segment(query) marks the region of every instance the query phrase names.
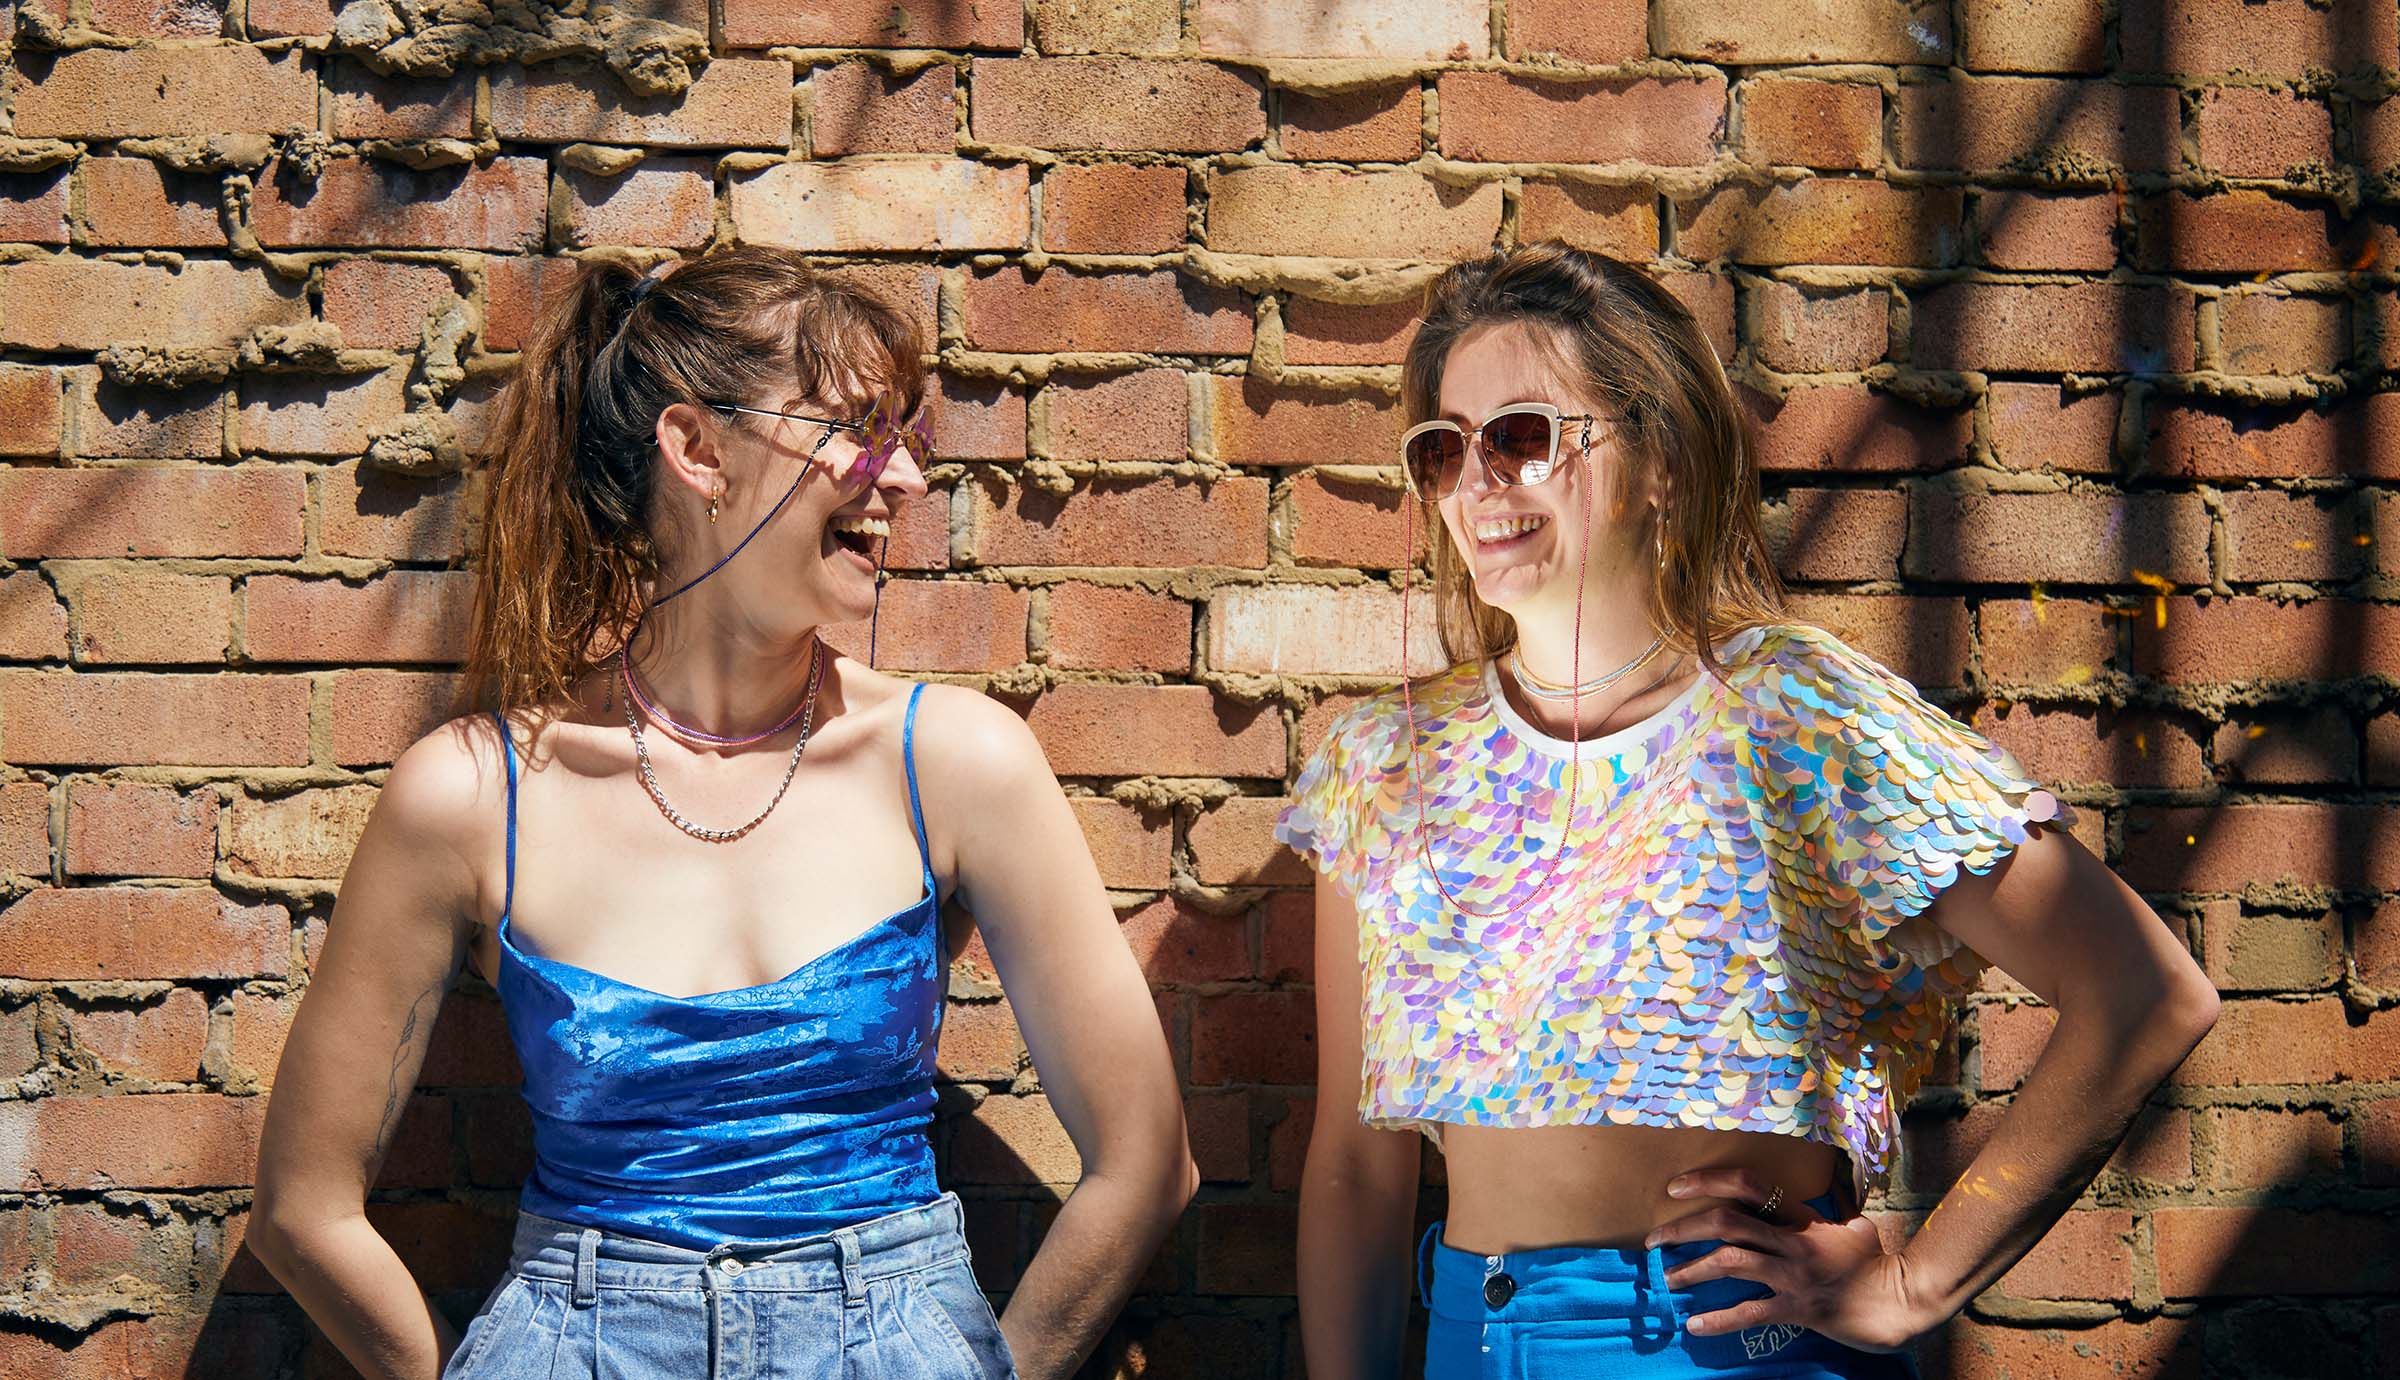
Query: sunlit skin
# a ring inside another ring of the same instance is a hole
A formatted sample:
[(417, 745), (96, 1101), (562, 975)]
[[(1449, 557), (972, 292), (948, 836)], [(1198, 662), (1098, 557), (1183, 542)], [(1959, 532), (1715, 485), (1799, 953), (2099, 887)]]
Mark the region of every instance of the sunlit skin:
[[(1032, 735), (1016, 713), (970, 689), (933, 685), (924, 691), (915, 742), (929, 853), (953, 954), (975, 919), (1047, 1096), (1083, 1167), (1000, 1319), (1020, 1375), (1053, 1379), (1073, 1373), (1196, 1188), (1171, 1063), (1147, 984), (1124, 941), (1078, 826)], [(431, 1380), (457, 1342), (363, 1212), (446, 988), (463, 961), (488, 979), (498, 970), (506, 827), (496, 731), (477, 717), (437, 729), (395, 763), (357, 849), (279, 1070), (262, 1145), (249, 1245), (365, 1374)], [(563, 714), (526, 742), (511, 939), (521, 948), (658, 992), (685, 996), (771, 983), (921, 898), (921, 873), (899, 748), (908, 683), (836, 656), (828, 660), (806, 755), (785, 799), (749, 836), (720, 846), (690, 840), (662, 819), (638, 786), (614, 665), (587, 678)], [(718, 734), (749, 734), (781, 720), (804, 695), (815, 632), (867, 618), (876, 597), (871, 545), (836, 532), (897, 513), (926, 492), (917, 458), (901, 449), (873, 484), (851, 476), (857, 441), (809, 423), (676, 406), (657, 419), (658, 489), (650, 521), (664, 552), (657, 590), (670, 591), (714, 564), (800, 480), (791, 502), (728, 566), (654, 615), (634, 645), (636, 665), (655, 700), (683, 723)], [(741, 748), (696, 748), (654, 728), (646, 734), (662, 789), (687, 818), (718, 828), (750, 818), (774, 793), (798, 730)], [(785, 395), (741, 400), (759, 407), (854, 421), (866, 399)]]
[[(1927, 915), (2059, 1011), (2055, 1031), (2000, 1124), (1953, 1191), (1903, 1249), (1889, 1251), (1869, 1219), (1825, 1220), (1802, 1202), (1850, 1179), (1846, 1159), (1829, 1145), (1769, 1134), (1650, 1127), (1442, 1128), (1449, 1189), (1445, 1242), (1484, 1255), (1563, 1245), (1633, 1247), (1718, 1238), (1728, 1244), (1670, 1273), (1676, 1287), (1728, 1275), (1767, 1284), (1775, 1295), (1688, 1320), (1695, 1335), (1792, 1322), (1868, 1350), (1895, 1350), (1952, 1316), (2035, 1243), (2098, 1171), (2147, 1096), (2214, 1021), (2216, 994), (2170, 930), (2069, 832), (2044, 828), (1987, 876), (1962, 875)], [(1464, 556), (1480, 598), (1515, 617), (1525, 664), (1546, 682), (1586, 681), (1635, 657), (1651, 642), (1652, 513), (1666, 498), (1655, 460), (1626, 450), (1602, 421), (1587, 454), (1568, 423), (1559, 473), (1538, 486), (1499, 486), (1472, 455), (1458, 491), (1439, 504), (1445, 535)], [(1303, 1333), (1310, 1374), (1323, 1380), (1395, 1374), (1411, 1276), (1410, 1206), (1418, 1189), (1418, 1135), (1365, 1128), (1358, 1119), (1360, 990), (1355, 905), (1336, 886), (1317, 887), (1319, 1091), (1303, 1188), (1300, 1234)], [(1609, 411), (1559, 375), (1523, 324), (1481, 326), (1461, 336), (1444, 369), (1437, 414), (1470, 428), (1509, 403), (1533, 401), (1606, 418)], [(1527, 698), (1501, 678), (1515, 708), (1550, 733), (1592, 738), (1640, 720), (1693, 686), (1694, 659), (1663, 650), (1648, 666), (1573, 706)], [(1479, 522), (1529, 515), (1544, 519), (1531, 533), (1502, 542), (1477, 541)], [(1580, 628), (1574, 615), (1579, 545), (1585, 552)], [(1756, 1211), (1780, 1190), (1782, 1205), (1771, 1222)]]

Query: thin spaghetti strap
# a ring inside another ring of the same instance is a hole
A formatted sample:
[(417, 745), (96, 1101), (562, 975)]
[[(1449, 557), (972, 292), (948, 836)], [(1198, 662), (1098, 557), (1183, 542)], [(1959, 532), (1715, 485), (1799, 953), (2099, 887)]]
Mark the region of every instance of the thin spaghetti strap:
[(912, 685), (904, 717), (903, 754), (914, 831), (924, 872), (929, 879), (932, 875), (928, 840), (922, 813), (914, 759), (913, 738), (919, 702), (925, 684), (920, 682)]
[(508, 723), (500, 712), (495, 711), (492, 716), (499, 731), (507, 777), (505, 866), (505, 884), (502, 917), (504, 923), (512, 911), (517, 837), (518, 770)]

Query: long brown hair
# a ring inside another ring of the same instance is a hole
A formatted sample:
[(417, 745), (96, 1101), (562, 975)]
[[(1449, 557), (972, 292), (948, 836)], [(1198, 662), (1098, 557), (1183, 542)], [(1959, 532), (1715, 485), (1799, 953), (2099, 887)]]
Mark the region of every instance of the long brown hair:
[(909, 318), (869, 292), (824, 273), (787, 249), (739, 245), (648, 278), (616, 259), (587, 260), (564, 290), (551, 293), (498, 405), (480, 542), (465, 691), (468, 706), (547, 713), (571, 699), (574, 687), (625, 637), (661, 564), (654, 437), (658, 417), (669, 405), (743, 401), (778, 383), (796, 379), (804, 397), (827, 400), (852, 381), (916, 407), (924, 383), (921, 334)]
[[(1714, 667), (1712, 642), (1732, 632), (1780, 618), (1783, 594), (1759, 520), (1760, 484), (1745, 426), (1713, 347), (1689, 311), (1646, 272), (1608, 256), (1548, 241), (1452, 265), (1429, 288), (1422, 322), (1404, 357), (1403, 397), (1410, 425), (1436, 416), (1443, 373), (1454, 346), (1473, 327), (1510, 322), (1532, 324), (1534, 343), (1561, 374), (1611, 413), (1611, 426), (1632, 457), (1662, 466), (1665, 486), (1655, 537), (1659, 560), (1650, 613), (1670, 642)], [(1444, 650), (1454, 663), (1496, 656), (1516, 644), (1514, 619), (1478, 598), (1467, 564), (1445, 533), (1431, 544), (1437, 619)], [(1427, 501), (1422, 517), (1441, 531), (1437, 506)]]

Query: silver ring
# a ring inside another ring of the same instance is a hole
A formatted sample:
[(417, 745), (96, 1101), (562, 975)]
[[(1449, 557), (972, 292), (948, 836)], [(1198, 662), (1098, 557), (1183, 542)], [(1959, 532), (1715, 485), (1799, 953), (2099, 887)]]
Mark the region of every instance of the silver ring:
[(1780, 1186), (1776, 1186), (1768, 1197), (1755, 1211), (1759, 1217), (1771, 1221), (1779, 1210), (1784, 1200), (1784, 1189)]

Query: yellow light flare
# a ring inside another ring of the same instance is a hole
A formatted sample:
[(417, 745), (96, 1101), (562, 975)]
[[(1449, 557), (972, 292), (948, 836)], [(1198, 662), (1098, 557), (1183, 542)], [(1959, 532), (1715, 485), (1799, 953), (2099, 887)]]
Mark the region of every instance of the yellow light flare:
[(2059, 684), (2071, 686), (2083, 684), (2091, 680), (2096, 675), (2092, 667), (2079, 663), (2064, 670), (2059, 679)]
[(2162, 630), (2167, 626), (2168, 618), (2167, 600), (2162, 594), (2154, 598), (2154, 626)]
[(2131, 573), (2131, 577), (2135, 582), (2163, 594), (2172, 593), (2176, 588), (2175, 582), (2163, 575), (2155, 572), (2135, 568)]
[(2046, 621), (2046, 606), (2050, 599), (2044, 586), (2038, 582), (2030, 585), (2029, 600), (2037, 624)]
[(2146, 732), (2136, 732), (2134, 739), (2134, 743), (2137, 753), (2146, 755), (2148, 750)]
[(2250, 725), (2246, 731), (2246, 736), (2253, 740), (2262, 737), (2266, 731), (2263, 725)]
[(2291, 543), (2292, 549), (2300, 551), (2313, 551), (2316, 547), (2316, 543), (2309, 539), (2296, 539)]

